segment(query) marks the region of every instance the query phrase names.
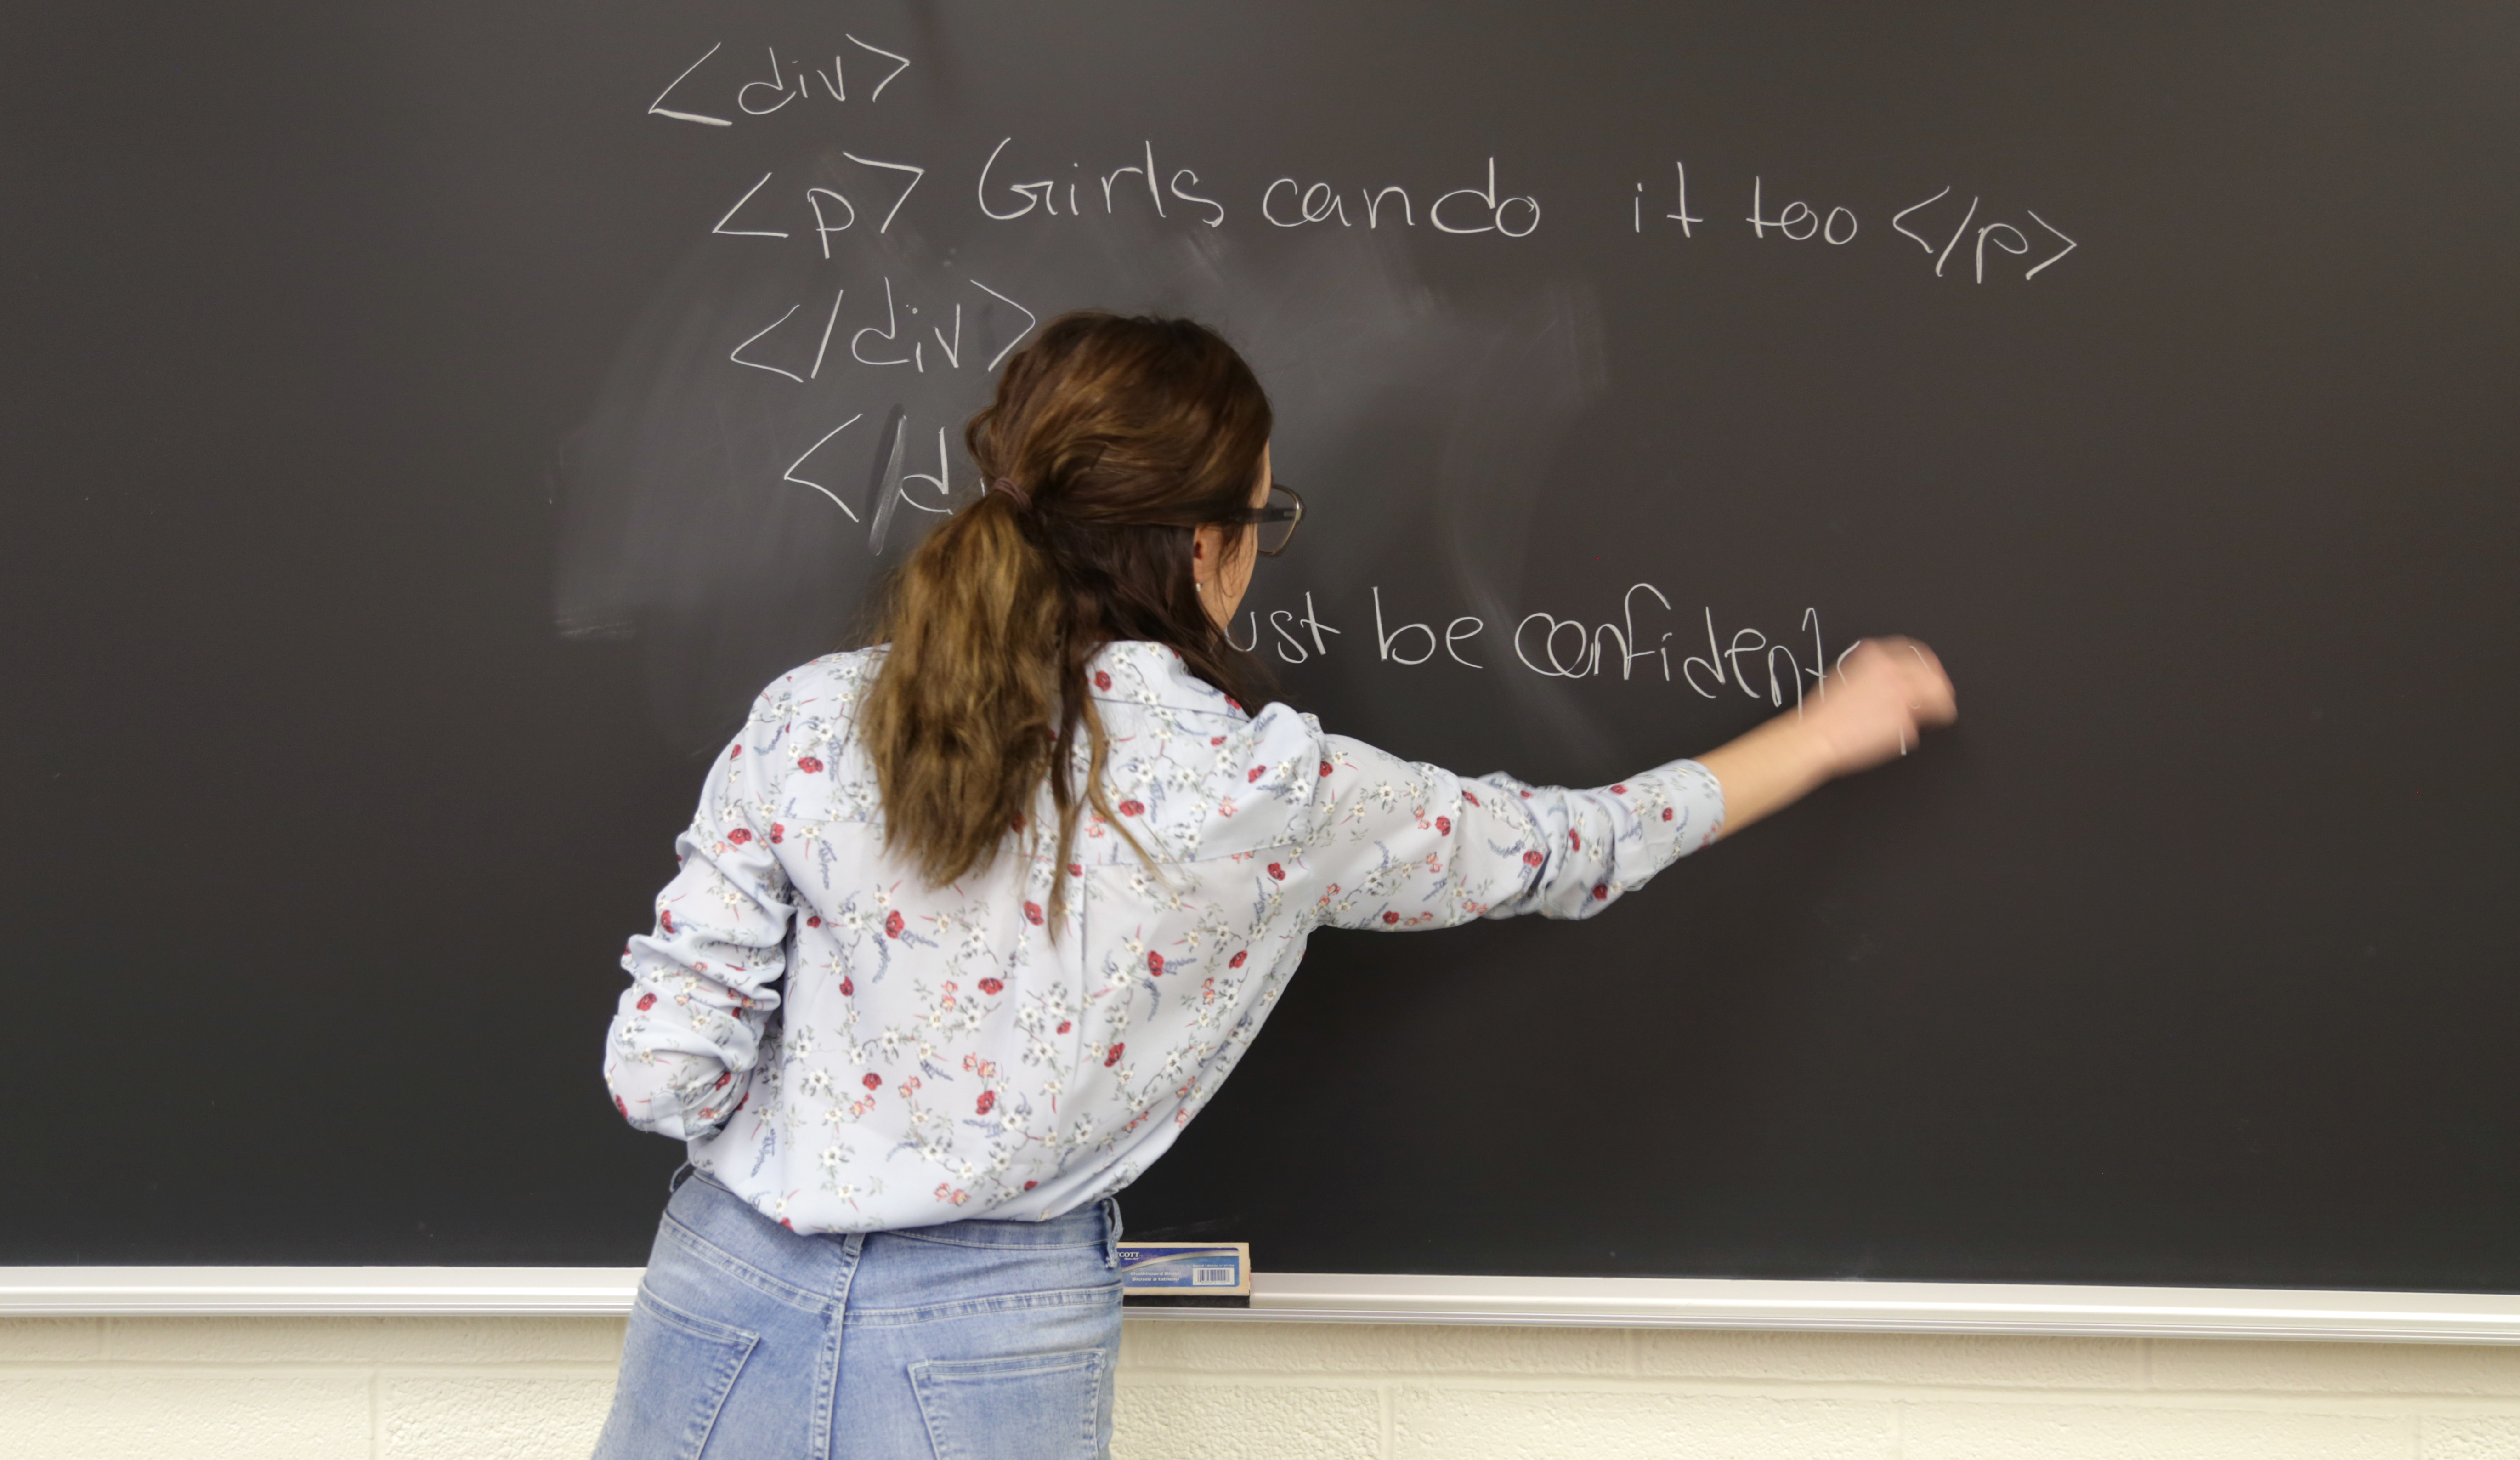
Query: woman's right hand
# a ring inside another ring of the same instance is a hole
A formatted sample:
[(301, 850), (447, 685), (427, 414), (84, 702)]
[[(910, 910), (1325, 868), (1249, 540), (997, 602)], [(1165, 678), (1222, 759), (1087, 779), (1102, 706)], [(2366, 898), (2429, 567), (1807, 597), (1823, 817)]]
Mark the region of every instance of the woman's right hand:
[(1726, 799), (1722, 836), (1729, 836), (1794, 801), (1829, 779), (1880, 763), (1915, 747), (1924, 728), (1952, 723), (1957, 714), (1954, 688), (1931, 651), (1916, 641), (1895, 637), (1862, 641), (1798, 709), (1783, 713), (1725, 746), (1695, 758), (1718, 778)]
[(1870, 767), (1915, 748), (1925, 728), (1950, 724), (1958, 715), (1954, 689), (1939, 661), (1923, 643), (1902, 637), (1863, 640), (1803, 707), (1803, 725), (1823, 746), (1826, 776), (1836, 776)]

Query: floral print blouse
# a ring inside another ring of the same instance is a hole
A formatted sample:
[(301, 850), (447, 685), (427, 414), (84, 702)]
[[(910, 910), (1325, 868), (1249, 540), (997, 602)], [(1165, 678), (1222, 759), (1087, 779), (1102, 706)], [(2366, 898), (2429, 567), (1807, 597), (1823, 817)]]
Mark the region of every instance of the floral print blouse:
[[(1158, 644), (1121, 641), (1101, 652), (1089, 671), (1109, 741), (1107, 802), (1148, 857), (1088, 808), (1063, 866), (1047, 841), (1012, 834), (989, 868), (934, 889), (884, 854), (877, 776), (854, 735), (855, 712), (880, 662), (880, 649), (832, 655), (797, 668), (763, 692), (734, 743), (714, 762), (651, 934), (631, 938), (622, 962), (632, 979), (609, 1029), (605, 1074), (620, 1113), (636, 1127), (688, 1141), (691, 1161), (773, 1218), (802, 1232), (881, 1230), (974, 1217), (1048, 1219), (1121, 1189), (1164, 1153), (1236, 1067), (1321, 926), (1402, 932), (1521, 913), (1588, 917), (1717, 834), (1724, 810), (1719, 783), (1701, 764), (1682, 759), (1598, 791), (1531, 787), (1500, 775), (1469, 779), (1322, 731), (1317, 719), (1275, 703), (1249, 714)], [(1046, 922), (1056, 878), (1068, 882), (1058, 928)], [(1032, 824), (1056, 826), (1045, 787)]]

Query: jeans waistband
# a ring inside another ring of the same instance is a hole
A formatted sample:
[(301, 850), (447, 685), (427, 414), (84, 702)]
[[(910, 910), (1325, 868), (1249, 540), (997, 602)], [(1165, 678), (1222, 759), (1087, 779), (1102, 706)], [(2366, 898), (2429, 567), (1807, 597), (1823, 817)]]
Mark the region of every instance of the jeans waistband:
[[(890, 1229), (880, 1234), (908, 1240), (976, 1248), (1028, 1249), (1102, 1247), (1106, 1266), (1117, 1268), (1116, 1247), (1123, 1230), (1117, 1200), (1105, 1197), (1073, 1211), (1042, 1220), (964, 1219), (918, 1227)], [(853, 1233), (798, 1234), (768, 1217), (705, 1172), (687, 1167), (677, 1174), (668, 1213), (698, 1234), (733, 1252), (800, 1243), (840, 1243)]]

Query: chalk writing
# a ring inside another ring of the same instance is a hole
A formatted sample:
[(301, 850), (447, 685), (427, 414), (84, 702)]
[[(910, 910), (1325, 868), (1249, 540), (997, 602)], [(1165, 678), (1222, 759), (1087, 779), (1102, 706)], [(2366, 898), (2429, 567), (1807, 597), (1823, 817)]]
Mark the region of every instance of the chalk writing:
[[(1841, 246), (1851, 242), (1859, 230), (1858, 221), (1851, 210), (1843, 206), (1833, 206), (1824, 218), (1807, 203), (1797, 200), (1785, 205), (1775, 217), (1764, 217), (1762, 206), (1763, 177), (1753, 176), (1751, 210), (1748, 219), (1759, 237), (1764, 239), (1771, 228), (1778, 230), (1784, 238), (1799, 242), (1820, 234), (1828, 244)], [(1844, 225), (1843, 237), (1837, 231), (1842, 218)]]
[[(1715, 699), (1736, 692), (1779, 707), (1824, 674), (1816, 612), (1807, 616), (1808, 643), (1746, 625), (1721, 635), (1710, 608), (1701, 610), (1706, 646), (1681, 645), (1672, 599), (1654, 583), (1635, 583), (1605, 617), (1536, 609), (1505, 624), (1471, 614), (1410, 616), (1369, 584), (1376, 662), (1406, 670), (1520, 668), (1551, 678), (1650, 680)], [(827, 373), (863, 383), (886, 372), (994, 374), (1039, 324), (1036, 310), (978, 279), (944, 280), (856, 276), (737, 323), (725, 358), (746, 374), (815, 388)], [(1692, 211), (1688, 163), (1675, 158), (1667, 186), (1635, 180), (1629, 200), (1631, 235), (1666, 234), (1692, 245), (1717, 229), (1744, 228), (1755, 243), (1861, 251), (1905, 239), (1931, 259), (1931, 278), (2038, 280), (2082, 246), (2038, 210), (1990, 207), (1983, 192), (1962, 198), (1952, 184), (1880, 203), (1807, 198), (1790, 182), (1770, 193), (1767, 171), (1713, 182), (1721, 190), (1742, 185), (1749, 206), (1736, 224)], [(1130, 215), (1178, 227), (1224, 228), (1234, 180), (1209, 181), (1148, 139), (1089, 160), (1008, 134), (978, 159), (969, 198), (988, 223)], [(1288, 173), (1250, 183), (1259, 220), (1273, 229), (1399, 229), (1428, 239), (1531, 237), (1544, 219), (1538, 186), (1508, 193), (1498, 156), (1487, 155), (1468, 177), (1345, 182)], [(839, 105), (877, 105), (913, 65), (911, 57), (844, 31), (835, 47), (807, 61), (769, 44), (749, 64), (715, 40), (683, 65), (646, 106), (647, 114), (717, 128)], [(837, 150), (838, 164), (803, 185), (746, 167), (727, 179), (727, 204), (706, 226), (709, 237), (812, 248), (823, 261), (866, 255), (834, 250), (854, 230), (892, 236), (932, 169), (927, 161)], [(904, 406), (894, 402), (875, 441), (869, 495), (855, 507), (833, 485), (833, 461), (867, 412), (843, 407), (804, 418), (780, 481), (816, 491), (854, 523), (871, 507), (870, 549), (882, 553), (895, 508), (941, 515), (955, 510), (953, 444), (946, 427), (922, 428), (918, 451), (934, 450), (933, 470), (905, 471), (913, 435)], [(1307, 590), (1303, 609), (1251, 614), (1230, 632), (1239, 647), (1295, 664), (1329, 654), (1340, 630), (1323, 621)], [(1877, 206), (1890, 217), (1888, 232), (1866, 229), (1860, 211)], [(947, 205), (930, 190), (919, 207)]]
[[(831, 236), (848, 231), (858, 220), (859, 212), (852, 199), (832, 188), (818, 185), (806, 188), (797, 197), (813, 220), (811, 229), (826, 259), (831, 257)], [(738, 216), (777, 174), (769, 171), (753, 182), (708, 231), (717, 236), (785, 239), (792, 236), (789, 230), (762, 227), (732, 227)], [(864, 158), (845, 152), (840, 154), (847, 161), (867, 167), (910, 175), (877, 226), (877, 233), (888, 232), (895, 217), (925, 175), (926, 169), (916, 164)], [(825, 200), (841, 209), (835, 224)]]
[[(1271, 227), (1429, 228), (1438, 235), (1524, 238), (1537, 231), (1544, 214), (1536, 195), (1501, 192), (1497, 160), (1489, 157), (1479, 185), (1436, 193), (1428, 203), (1400, 182), (1352, 187), (1282, 174), (1260, 188), (1257, 211)], [(1150, 139), (1116, 165), (1088, 172), (1080, 160), (1068, 161), (1069, 175), (1013, 180), (1000, 170), (1013, 136), (995, 143), (978, 169), (972, 197), (982, 216), (994, 222), (1137, 213), (1219, 228), (1229, 217), (1225, 205), (1202, 192), (1196, 169), (1162, 167)], [(1991, 257), (2000, 273), (2006, 257), (2023, 258), (2042, 247), (2052, 250), (2019, 274), (2028, 283), (2074, 251), (2080, 244), (2034, 210), (2022, 208), (2023, 223), (1980, 215), (1983, 197), (1972, 196), (1948, 236), (1939, 240), (1915, 229), (1955, 193), (1949, 186), (1893, 211), (1890, 228), (1933, 257), (1933, 277), (1948, 277), (1956, 256), (1975, 283), (1986, 283)], [(708, 230), (719, 237), (784, 240), (809, 232), (823, 259), (832, 258), (832, 240), (873, 214), (840, 188), (818, 183), (795, 193), (786, 212), (760, 197), (776, 176), (775, 170), (750, 180)], [(1755, 240), (1849, 247), (1863, 235), (1862, 218), (1852, 205), (1792, 199), (1771, 204), (1764, 173), (1751, 174), (1746, 224)], [(1647, 217), (1643, 181), (1633, 184), (1631, 233), (1643, 234), (1649, 224), (1677, 224), (1681, 238), (1692, 241), (1705, 218), (1689, 210), (1688, 165), (1674, 161), (1673, 208)], [(905, 178), (874, 226), (878, 234), (888, 233), (930, 169), (920, 163), (843, 153), (846, 162)]]
[[(1848, 643), (1831, 660), (1824, 649), (1818, 609), (1806, 609), (1793, 635), (1775, 635), (1753, 625), (1721, 632), (1711, 607), (1700, 608), (1699, 624), (1689, 624), (1657, 584), (1633, 583), (1618, 599), (1615, 616), (1598, 620), (1536, 610), (1517, 618), (1508, 643), (1514, 662), (1533, 674), (1561, 679), (1610, 679), (1685, 688), (1702, 699), (1721, 699), (1736, 693), (1774, 707), (1801, 707), (1810, 693), (1826, 694), (1825, 675), (1854, 651)], [(1403, 618), (1378, 585), (1368, 585), (1377, 662), (1410, 669), (1450, 664), (1480, 671), (1489, 665), (1465, 653), (1487, 626), (1477, 616), (1455, 616), (1438, 631), (1435, 618)], [(1283, 609), (1267, 615), (1267, 623), (1281, 634), (1280, 659), (1295, 664), (1329, 652), (1317, 631), (1307, 645), (1291, 629), (1319, 623), (1309, 589), (1302, 618)], [(1232, 642), (1247, 652), (1260, 648), (1262, 616), (1248, 612), (1249, 643), (1238, 632)], [(1684, 625), (1692, 635), (1702, 623), (1706, 652), (1672, 643)]]
[[(811, 99), (819, 82), (822, 97), (832, 103), (847, 102), (846, 49), (833, 51), (829, 71), (791, 58), (783, 64), (776, 46), (766, 47), (768, 74), (737, 82), (731, 94), (710, 90), (724, 81), (694, 82), (689, 91), (704, 96), (716, 95), (721, 101), (692, 103), (728, 108), (747, 116), (766, 116), (785, 111), (792, 103)], [(725, 49), (722, 41), (713, 44), (666, 84), (647, 108), (648, 114), (712, 126), (733, 126), (736, 118), (665, 105)], [(843, 32), (842, 44), (894, 63), (865, 98), (870, 105), (879, 101), (885, 88), (910, 68), (910, 59)]]
[[(1329, 646), (1324, 636), (1344, 632), (1320, 620), (1310, 589), (1303, 593), (1304, 608), (1300, 617), (1291, 610), (1275, 610), (1267, 616), (1268, 628), (1278, 636), (1273, 648), (1282, 661), (1294, 665), (1328, 654)], [(1258, 652), (1262, 641), (1260, 614), (1253, 610), (1244, 615), (1250, 642), (1244, 643), (1230, 624), (1226, 634), (1230, 643), (1243, 652)]]
[[(2000, 272), (2006, 256), (2023, 257), (2042, 248), (2054, 250), (2020, 273), (2026, 283), (2073, 252), (2079, 244), (2031, 208), (2021, 209), (2025, 224), (1992, 217), (1981, 220), (1982, 196), (1972, 196), (1947, 237), (1930, 236), (1909, 226), (1909, 219), (1933, 214), (1956, 191), (1948, 184), (1930, 196), (1895, 209), (1890, 227), (1932, 257), (1934, 278), (1966, 276), (1980, 285), (1988, 281), (1991, 260)], [(1754, 173), (1749, 180), (1750, 207), (1743, 219), (1756, 240), (1802, 243), (1816, 239), (1831, 247), (1853, 245), (1863, 229), (1856, 208), (1840, 203), (1822, 206), (1800, 199), (1772, 205), (1766, 196), (1765, 174)], [(1705, 220), (1689, 211), (1687, 164), (1675, 160), (1675, 208), (1655, 218), (1645, 212), (1646, 187), (1642, 181), (1635, 182), (1631, 202), (1631, 233), (1643, 234), (1652, 222), (1677, 222), (1683, 239), (1696, 238), (1693, 226)], [(1951, 272), (1956, 257), (1961, 270)]]
[[(845, 335), (846, 358), (859, 365), (878, 368), (908, 366), (916, 373), (926, 373), (932, 360), (939, 370), (962, 370), (975, 334), (967, 335), (966, 304), (979, 305), (980, 299), (947, 297), (932, 303), (931, 312), (922, 321), (921, 304), (904, 304), (896, 296), (891, 276), (880, 276), (881, 316), (864, 315), (866, 323)], [(827, 362), (837, 363), (831, 351), (849, 292), (845, 286), (835, 290), (816, 342), (809, 368), (803, 373), (745, 352), (788, 323), (805, 306), (802, 300), (745, 338), (727, 356), (735, 364), (777, 375), (801, 385), (819, 379)], [(964, 281), (987, 298), (1003, 302), (1024, 316), (1022, 327), (1008, 336), (981, 369), (991, 373), (1038, 323), (1038, 315), (1015, 300), (976, 279)], [(810, 315), (802, 328), (811, 329)]]
[[(1200, 185), (1196, 171), (1180, 167), (1165, 178), (1156, 163), (1152, 142), (1146, 141), (1138, 158), (1095, 176), (1102, 214), (1118, 212), (1118, 196), (1133, 199), (1142, 188), (1156, 218), (1168, 217), (1166, 196), (1194, 209), (1207, 209), (1205, 218), (1192, 211), (1185, 215), (1212, 227), (1221, 226), (1226, 214), (1222, 205), (1189, 190)], [(983, 215), (995, 221), (1008, 221), (1033, 214), (1038, 207), (1043, 217), (1079, 216), (1096, 194), (1080, 194), (1076, 180), (1065, 181), (1051, 179), (994, 184), (1001, 192), (1014, 196), (991, 204), (992, 170), (1013, 139), (1011, 135), (997, 143), (981, 165), (974, 194)], [(1135, 175), (1136, 183), (1124, 184), (1119, 180)], [(1081, 170), (1081, 163), (1070, 161), (1071, 170)]]
[[(1935, 257), (1934, 276), (1941, 277), (1954, 252), (1970, 234), (1970, 224), (1976, 219), (1982, 199), (1973, 195), (1954, 231), (1938, 251), (1932, 240), (1907, 227), (1905, 219), (1934, 207), (1954, 192), (1948, 184), (1934, 195), (1900, 210), (1893, 218), (1893, 228)], [(2016, 255), (2028, 254), (2032, 246), (2030, 236), (2013, 224), (2000, 220), (1987, 222), (1976, 230), (1972, 254), (1974, 281), (1984, 284), (1986, 275), (1986, 247), (1991, 238), (2002, 252)], [(2065, 246), (2022, 274), (2025, 283), (2078, 248), (2077, 243), (2025, 207), (2025, 216)]]
[(804, 466), (805, 462), (833, 437), (862, 419), (862, 415), (853, 415), (819, 438), (797, 457), (783, 476), (783, 479), (810, 487), (821, 493), (854, 522), (859, 521), (858, 514), (825, 484), (796, 476), (797, 471)]

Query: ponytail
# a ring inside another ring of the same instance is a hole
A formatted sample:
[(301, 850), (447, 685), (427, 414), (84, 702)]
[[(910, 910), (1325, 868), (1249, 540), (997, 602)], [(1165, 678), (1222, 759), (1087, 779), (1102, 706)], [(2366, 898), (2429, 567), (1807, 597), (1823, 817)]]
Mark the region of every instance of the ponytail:
[(1014, 521), (1012, 502), (995, 491), (944, 523), (916, 549), (894, 582), (889, 612), (891, 645), (867, 705), (861, 733), (878, 773), (888, 840), (931, 885), (942, 885), (989, 863), (1003, 835), (1022, 822), (1059, 736), (1061, 634), (1058, 583), (1050, 566)]
[[(1102, 782), (1109, 749), (1086, 675), (1091, 660), (1114, 639), (1149, 640), (1173, 648), (1192, 673), (1246, 704), (1256, 702), (1254, 668), (1198, 603), (1191, 569), (1195, 526), (1241, 521), (1273, 425), (1268, 401), (1247, 366), (1219, 336), (1192, 322), (1080, 313), (1058, 318), (1009, 361), (993, 403), (972, 419), (965, 438), (991, 490), (930, 532), (893, 579), (878, 635), (891, 645), (862, 709), (861, 736), (880, 785), (886, 844), (935, 887), (988, 867), (1011, 835), (1030, 842), (1048, 832), (1026, 818), (1046, 779), (1057, 815), (1050, 909), (1054, 932), (1068, 896), (1064, 870), (1081, 807), (1090, 804), (1143, 858), (1146, 849), (1109, 809)], [(1081, 798), (1072, 773), (1079, 732), (1089, 748)]]

